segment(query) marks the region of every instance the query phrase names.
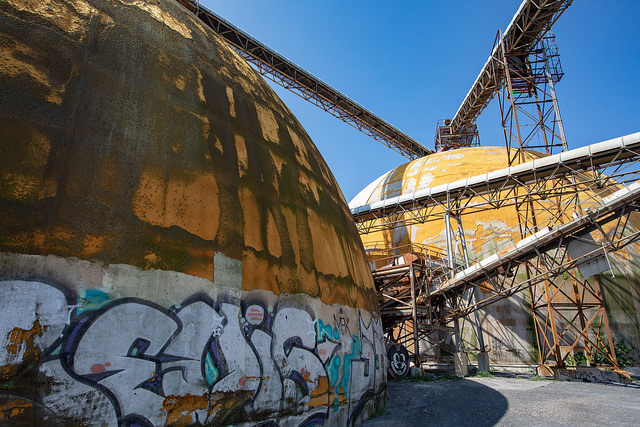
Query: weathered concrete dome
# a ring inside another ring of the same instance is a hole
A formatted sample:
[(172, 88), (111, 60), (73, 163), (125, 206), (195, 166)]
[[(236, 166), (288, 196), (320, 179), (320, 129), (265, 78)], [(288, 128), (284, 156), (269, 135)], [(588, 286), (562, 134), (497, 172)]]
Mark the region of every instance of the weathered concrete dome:
[[(402, 165), (381, 176), (360, 192), (350, 203), (351, 207), (359, 206), (468, 178), (508, 167), (506, 149), (502, 147), (469, 147), (450, 151), (438, 152)], [(533, 328), (528, 292), (522, 292), (512, 297), (490, 305), (481, 311), (481, 317), (485, 331), (485, 344), (490, 347), (489, 355), (494, 365), (533, 364), (538, 362), (536, 338)], [(609, 272), (598, 275), (613, 335), (619, 340), (624, 339), (632, 348), (640, 349), (640, 303), (638, 285), (640, 270), (637, 264), (639, 245), (630, 245), (623, 249), (609, 255), (614, 265), (615, 278)], [(470, 259), (487, 257), (505, 248), (520, 240), (516, 208), (512, 205), (496, 210), (488, 210), (460, 216)], [(442, 253), (447, 251), (444, 220), (435, 220), (420, 224), (397, 227), (391, 230), (374, 232), (361, 236), (366, 249), (375, 263), (375, 253), (395, 251), (399, 254), (410, 244), (418, 244)], [(425, 354), (438, 358), (441, 354), (437, 348), (425, 346), (422, 350)], [(469, 327), (464, 334), (471, 344), (476, 344), (474, 334)], [(582, 200), (583, 209), (592, 205), (598, 196)], [(527, 152), (527, 161), (540, 157), (539, 152)], [(632, 218), (631, 225), (636, 228), (640, 227), (637, 218)], [(433, 214), (443, 213), (436, 209)]]
[(2, 300), (0, 362), (3, 422), (131, 424), (239, 424), (270, 420), (287, 425), (313, 423), (332, 425), (359, 422), (384, 401), (385, 359), (375, 292), (362, 246), (341, 193), (329, 169), (297, 120), (259, 75), (212, 32), (175, 1), (79, 0), (25, 1), (11, 0), (0, 2), (0, 296)]

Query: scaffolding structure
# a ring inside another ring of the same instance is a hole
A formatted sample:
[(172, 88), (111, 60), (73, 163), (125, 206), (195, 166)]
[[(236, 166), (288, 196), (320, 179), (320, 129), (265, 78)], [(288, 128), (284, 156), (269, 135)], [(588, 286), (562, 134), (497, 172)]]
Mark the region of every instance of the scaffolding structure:
[[(496, 59), (505, 54), (517, 61), (517, 57), (525, 51), (527, 56), (539, 43), (557, 20), (571, 4), (573, 0), (524, 0), (518, 10), (500, 38), (501, 43), (495, 45), (489, 57), (455, 115), (450, 121), (450, 135), (461, 135), (442, 139), (440, 144), (435, 147), (442, 150), (467, 146), (466, 142), (470, 142), (466, 136), (480, 114), (504, 85), (506, 68), (497, 66)], [(436, 133), (436, 142), (441, 131), (439, 124)]]
[(458, 129), (453, 128), (451, 119), (442, 119), (438, 121), (435, 139), (435, 151), (445, 151), (464, 147), (479, 146), (480, 144), (477, 124), (473, 123), (465, 125)]
[[(478, 259), (471, 262), (465, 250), (464, 233), (450, 232), (446, 251), (414, 244), (390, 249), (369, 252), (368, 256), (373, 264), (372, 270), (380, 304), (384, 332), (388, 340), (405, 346), (417, 367), (425, 361), (418, 343), (425, 341), (451, 354), (453, 347), (442, 345), (443, 333), (453, 336), (454, 347), (461, 344), (458, 322), (482, 308), (523, 291), (544, 288), (553, 292), (552, 299), (563, 298), (562, 303), (554, 305), (544, 318), (548, 325), (540, 351), (545, 363), (541, 367), (548, 367), (555, 343), (551, 326), (555, 326), (562, 353), (562, 362), (579, 351), (586, 351), (587, 361), (605, 360), (611, 367), (618, 368), (606, 316), (598, 288), (588, 281), (580, 287), (578, 280), (584, 281), (576, 270), (607, 258), (608, 254), (635, 242), (640, 238), (640, 230), (629, 226), (630, 219), (640, 208), (640, 182), (616, 192), (597, 208), (554, 228), (545, 227), (534, 234), (511, 244), (490, 255), (479, 254)], [(586, 241), (591, 242), (590, 249), (572, 257), (572, 245)], [(476, 319), (475, 324), (479, 354), (486, 350), (482, 341), (483, 333)], [(483, 289), (483, 297), (479, 297), (477, 289)], [(557, 363), (553, 368), (565, 367)], [(458, 221), (449, 217), (445, 221)], [(569, 292), (565, 283), (570, 283)], [(570, 299), (576, 298), (578, 305)]]
[(530, 149), (549, 155), (568, 150), (555, 90), (555, 84), (559, 82), (564, 75), (560, 62), (554, 34), (548, 29), (543, 39), (530, 50), (515, 50), (505, 45), (506, 41), (499, 31), (497, 39), (501, 49), (495, 49), (497, 55), (494, 59), (496, 67), (503, 70), (504, 80), (501, 90), (497, 92), (502, 121), (502, 125), (507, 149), (509, 166), (525, 162), (525, 150)]
[[(497, 40), (501, 47), (495, 51), (500, 54), (495, 58), (496, 66), (504, 71), (504, 84), (498, 96), (509, 166), (525, 162), (526, 150), (534, 150), (548, 155), (568, 150), (554, 86), (563, 76), (554, 36), (548, 29), (545, 36), (537, 45), (521, 50), (511, 48), (499, 32)], [(564, 368), (577, 349), (591, 356), (591, 361), (599, 351), (611, 365), (618, 368), (615, 350), (599, 283), (595, 274), (602, 271), (586, 274), (576, 268), (565, 270), (563, 275), (552, 275), (528, 288), (540, 358), (539, 371), (550, 376), (554, 369)], [(578, 189), (555, 197), (554, 204), (542, 203), (530, 194), (532, 190), (525, 185), (515, 190), (529, 194), (516, 204), (522, 238), (535, 233), (555, 222), (564, 222), (583, 214)], [(528, 278), (552, 268), (555, 259), (539, 256), (524, 270)], [(588, 249), (589, 240), (593, 241), (589, 233), (585, 232), (582, 239)], [(570, 251), (557, 256), (563, 259), (572, 257)]]

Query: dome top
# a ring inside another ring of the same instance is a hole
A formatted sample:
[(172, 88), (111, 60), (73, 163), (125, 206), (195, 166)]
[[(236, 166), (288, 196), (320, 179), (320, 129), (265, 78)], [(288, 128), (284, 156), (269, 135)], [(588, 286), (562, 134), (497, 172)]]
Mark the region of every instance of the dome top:
[[(370, 184), (351, 200), (349, 204), (350, 208), (370, 204), (390, 198), (449, 183), (462, 179), (504, 168), (509, 166), (505, 147), (467, 147), (454, 150), (437, 152), (402, 165), (384, 174)], [(532, 159), (541, 155), (539, 153), (527, 152), (528, 156)]]

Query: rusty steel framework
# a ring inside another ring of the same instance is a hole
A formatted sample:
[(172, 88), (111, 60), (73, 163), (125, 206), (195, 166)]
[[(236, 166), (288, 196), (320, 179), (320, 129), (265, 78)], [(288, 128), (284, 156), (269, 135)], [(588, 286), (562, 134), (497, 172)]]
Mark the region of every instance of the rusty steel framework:
[[(503, 84), (498, 96), (509, 167), (524, 162), (527, 150), (535, 150), (550, 155), (557, 151), (567, 151), (567, 145), (554, 86), (563, 76), (554, 39), (549, 27), (545, 27), (545, 36), (537, 42), (520, 46), (512, 45), (513, 41), (499, 33), (494, 44), (492, 61), (496, 69), (501, 70)], [(572, 258), (565, 244), (565, 253), (547, 257), (542, 254), (532, 258), (524, 269), (525, 282), (536, 282), (528, 287), (540, 359), (540, 370), (546, 374), (554, 368), (565, 368), (565, 362), (579, 343), (584, 346), (588, 354), (595, 355), (595, 351), (602, 351), (611, 364), (617, 367), (617, 362), (600, 287), (597, 278), (589, 280), (574, 269), (565, 269), (562, 276), (547, 273), (559, 268), (552, 261)], [(545, 226), (546, 218), (552, 218), (560, 223), (571, 221), (572, 216), (584, 215), (578, 191), (555, 195), (550, 206), (547, 201), (541, 202), (528, 183), (514, 189), (525, 197), (515, 197), (521, 239), (538, 234)], [(577, 182), (574, 176), (565, 181), (570, 185)], [(602, 335), (609, 343), (597, 342)], [(573, 334), (569, 333), (569, 326), (573, 327)], [(543, 277), (538, 282), (534, 277)], [(579, 322), (580, 328), (574, 327)]]
[(452, 149), (464, 147), (476, 146), (480, 146), (478, 128), (475, 123), (467, 124), (457, 129), (453, 128), (451, 119), (442, 119), (438, 121), (435, 139), (435, 151), (446, 151)]
[[(640, 229), (629, 226), (630, 219), (640, 208), (640, 181), (609, 196), (604, 203), (584, 214), (554, 228), (547, 227), (489, 256), (478, 254), (475, 262), (469, 261), (468, 256), (449, 247), (446, 252), (418, 245), (389, 249), (383, 266), (372, 271), (379, 297), (384, 331), (388, 339), (407, 347), (416, 364), (420, 363), (419, 341), (424, 340), (439, 346), (440, 341), (433, 332), (453, 332), (452, 322), (465, 317), (488, 305), (526, 290), (542, 287), (547, 291), (531, 302), (533, 306), (542, 304), (549, 309), (538, 318), (544, 328), (540, 338), (539, 351), (543, 361), (554, 359), (558, 368), (577, 348), (585, 349), (590, 360), (595, 360), (598, 355), (612, 366), (617, 367), (617, 362), (600, 289), (596, 280), (586, 281), (575, 268), (621, 249), (640, 239)], [(569, 247), (575, 241), (597, 242), (590, 251), (571, 258)], [(379, 263), (383, 257), (373, 251), (368, 257)], [(548, 300), (561, 299), (564, 303), (548, 305)], [(480, 299), (475, 289), (483, 289), (486, 293)]]
[[(439, 333), (456, 331), (451, 324), (490, 304), (520, 292), (534, 289), (532, 303), (536, 310), (540, 355), (547, 365), (552, 361), (558, 368), (575, 349), (584, 349), (592, 361), (598, 355), (613, 366), (617, 364), (599, 287), (595, 279), (585, 280), (574, 269), (634, 242), (640, 237), (640, 230), (629, 227), (629, 221), (640, 206), (640, 168), (640, 133), (550, 156), (414, 194), (351, 209), (362, 233), (388, 229), (431, 221), (443, 222), (451, 239), (446, 252), (431, 248), (412, 251), (413, 256), (399, 256), (388, 266), (374, 270), (387, 336), (405, 345), (419, 362), (419, 351), (415, 344), (422, 339), (440, 347)], [(474, 253), (475, 261), (470, 261), (463, 232), (456, 233), (448, 224), (455, 219), (461, 229), (460, 218), (477, 212), (516, 206), (523, 203), (533, 204), (539, 227), (523, 238), (497, 248), (494, 254)], [(588, 252), (570, 257), (569, 248), (573, 241), (597, 241)], [(491, 290), (490, 294), (479, 297), (478, 289)], [(548, 304), (559, 299), (563, 304)]]
[(439, 305), (432, 306), (427, 292), (433, 279), (434, 267), (442, 262), (444, 254), (437, 248), (414, 244), (410, 244), (401, 247), (372, 250), (368, 253), (369, 258), (382, 266), (373, 268), (372, 273), (376, 287), (381, 312), (383, 331), (387, 341), (400, 344), (405, 347), (416, 366), (421, 366), (419, 343), (424, 340), (438, 346), (438, 340), (432, 336), (438, 332), (454, 332), (452, 327), (433, 321), (434, 316), (440, 316)]
[(476, 119), (503, 86), (507, 77), (506, 68), (499, 59), (505, 56), (517, 57), (517, 52), (532, 52), (556, 21), (571, 4), (573, 0), (525, 0), (508, 26), (501, 38), (502, 43), (494, 44), (492, 52), (449, 125), (449, 129), (439, 126), (436, 131), (436, 150), (443, 150), (468, 146), (469, 142), (475, 140), (468, 135), (477, 135)]
[[(575, 258), (576, 254), (569, 255), (569, 245), (565, 245), (565, 253), (547, 259), (541, 255), (533, 258), (523, 271), (528, 282), (534, 277), (544, 277), (528, 288), (540, 360), (539, 366), (541, 373), (551, 373), (554, 368), (563, 368), (578, 344), (593, 358), (599, 350), (613, 366), (618, 367), (605, 307), (597, 277), (588, 280), (587, 274), (581, 275), (576, 268), (563, 270), (564, 275), (544, 274), (554, 269), (553, 260)], [(499, 101), (509, 166), (524, 162), (527, 150), (535, 150), (550, 155), (555, 151), (567, 151), (567, 145), (554, 86), (563, 76), (558, 56), (555, 40), (549, 32), (538, 44), (522, 49), (513, 49), (499, 32), (497, 39), (500, 54), (495, 60), (504, 72), (504, 84), (499, 94)], [(538, 233), (544, 225), (545, 215), (565, 221), (570, 221), (572, 216), (583, 215), (582, 205), (578, 193), (557, 195), (551, 208), (545, 206), (525, 185), (517, 188), (516, 192), (527, 194), (516, 203), (521, 238)], [(584, 236), (592, 239), (588, 232), (583, 232)], [(609, 342), (603, 343), (602, 336)], [(569, 183), (575, 183), (575, 177)]]
[(509, 166), (525, 162), (525, 150), (530, 149), (549, 155), (567, 150), (567, 145), (555, 91), (555, 84), (561, 80), (563, 73), (554, 37), (549, 30), (539, 44), (529, 51), (518, 51), (504, 46), (505, 39), (498, 33), (497, 42), (501, 47), (498, 51), (501, 55), (495, 59), (501, 69), (505, 70), (503, 88), (497, 92), (505, 141), (507, 149)]
[(414, 139), (302, 68), (201, 5), (198, 0), (177, 0), (220, 36), (246, 60), (255, 66), (262, 75), (303, 98), (411, 160), (431, 154), (432, 150), (428, 149)]

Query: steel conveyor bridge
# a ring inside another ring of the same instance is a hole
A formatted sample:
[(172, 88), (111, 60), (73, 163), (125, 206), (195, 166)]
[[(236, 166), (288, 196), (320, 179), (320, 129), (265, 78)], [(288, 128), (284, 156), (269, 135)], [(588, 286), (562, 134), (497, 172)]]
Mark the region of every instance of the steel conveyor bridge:
[(410, 159), (420, 158), (433, 152), (403, 132), (313, 75), (205, 7), (196, 0), (177, 0), (234, 48), (242, 56), (249, 62), (255, 65), (260, 73), (271, 80), (307, 100), (406, 157)]
[[(478, 309), (528, 288), (540, 282), (560, 275), (575, 267), (599, 257), (606, 257), (608, 252), (616, 251), (640, 238), (640, 230), (626, 230), (630, 214), (640, 209), (640, 180), (604, 199), (604, 203), (597, 208), (588, 210), (585, 214), (555, 228), (546, 227), (513, 245), (475, 263), (467, 268), (461, 267), (451, 272), (451, 277), (442, 276), (442, 280), (434, 284), (428, 292), (431, 298), (442, 296), (449, 300), (449, 313), (441, 318), (439, 322), (446, 322), (454, 318), (462, 318)], [(575, 258), (567, 256), (567, 245), (573, 240), (585, 239), (586, 234), (597, 234), (599, 242), (592, 250)], [(463, 298), (467, 290), (489, 283), (493, 292), (490, 296), (479, 301), (468, 301)], [(532, 274), (525, 280), (517, 280), (518, 269), (522, 269), (526, 264)], [(545, 269), (527, 262), (536, 258), (542, 258)], [(607, 227), (613, 223), (615, 227)]]
[(439, 146), (436, 139), (436, 149), (446, 149), (458, 146), (466, 146), (465, 141), (469, 141), (468, 135), (478, 131), (475, 125), (476, 119), (503, 85), (505, 78), (505, 68), (498, 59), (504, 55), (525, 57), (533, 51), (554, 23), (571, 4), (573, 0), (524, 0), (507, 28), (502, 34), (501, 39), (497, 40), (491, 53), (452, 120), (447, 121), (447, 133), (451, 136), (458, 137), (459, 143), (451, 147)]

